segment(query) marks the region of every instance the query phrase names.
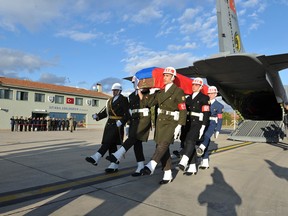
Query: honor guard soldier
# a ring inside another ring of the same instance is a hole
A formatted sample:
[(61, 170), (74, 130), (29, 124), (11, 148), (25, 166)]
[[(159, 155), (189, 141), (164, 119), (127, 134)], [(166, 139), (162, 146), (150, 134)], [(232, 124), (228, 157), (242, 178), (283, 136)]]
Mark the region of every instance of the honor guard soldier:
[[(113, 97), (108, 100), (105, 109), (101, 110), (98, 114), (94, 114), (93, 117), (96, 121), (98, 121), (104, 118), (108, 117), (108, 119), (104, 129), (101, 148), (93, 155), (89, 157), (86, 157), (86, 161), (94, 165), (98, 164), (100, 159), (101, 159), (109, 149), (109, 155), (117, 151), (117, 145), (122, 145), (124, 133), (124, 126), (128, 120), (130, 115), (129, 112), (129, 106), (127, 98), (121, 94), (122, 88), (121, 84), (117, 83), (114, 83), (111, 89), (113, 93)], [(113, 173), (118, 171), (118, 163), (112, 163), (105, 169), (106, 173)]]
[(192, 95), (186, 98), (186, 105), (188, 113), (188, 118), (190, 118), (190, 123), (188, 132), (187, 132), (184, 144), (183, 155), (178, 165), (178, 168), (183, 171), (185, 175), (196, 175), (197, 171), (196, 165), (196, 161), (197, 157), (196, 156), (195, 147), (197, 142), (202, 136), (204, 132), (206, 125), (208, 124), (210, 112), (209, 97), (205, 95), (200, 91), (204, 83), (201, 78), (195, 78), (192, 82)]
[[(133, 145), (136, 159), (137, 163), (137, 167), (136, 171), (131, 176), (141, 176), (140, 171), (144, 166), (144, 162), (145, 160), (143, 152), (143, 147), (142, 142), (147, 142), (149, 134), (151, 127), (151, 115), (150, 110), (148, 107), (148, 100), (145, 96), (149, 94), (149, 89), (145, 89), (139, 90), (138, 85), (138, 80), (135, 76), (131, 79), (134, 86), (135, 91), (131, 93), (128, 97), (129, 105), (129, 111), (131, 115), (129, 122), (128, 137), (123, 144), (121, 148), (120, 148), (113, 154), (106, 157), (109, 161), (116, 163), (120, 161), (124, 156), (124, 155)], [(143, 98), (141, 101), (138, 95), (138, 90), (143, 94)]]
[(210, 122), (208, 127), (205, 131), (204, 134), (204, 140), (196, 150), (198, 158), (199, 157), (203, 155), (199, 168), (204, 169), (208, 169), (209, 167), (209, 160), (208, 147), (210, 143), (211, 136), (214, 134), (215, 139), (217, 138), (221, 129), (222, 125), (222, 115), (224, 108), (224, 107), (221, 103), (216, 100), (216, 98), (218, 91), (216, 87), (211, 85), (208, 89), (208, 95), (210, 99), (210, 111), (211, 115), (209, 118)]
[(165, 88), (154, 94), (154, 98), (151, 102), (150, 107), (157, 105), (158, 107), (158, 114), (156, 122), (156, 130), (155, 135), (156, 149), (149, 163), (147, 163), (141, 171), (141, 175), (152, 175), (158, 163), (161, 162), (164, 173), (164, 178), (158, 183), (162, 184), (166, 184), (172, 181), (171, 161), (171, 157), (169, 149), (169, 145), (179, 136), (181, 130), (181, 126), (185, 124), (187, 114), (185, 102), (185, 98), (184, 91), (180, 88), (176, 86), (173, 82), (176, 76), (176, 72), (175, 68), (171, 67), (166, 67), (163, 72), (163, 77)]

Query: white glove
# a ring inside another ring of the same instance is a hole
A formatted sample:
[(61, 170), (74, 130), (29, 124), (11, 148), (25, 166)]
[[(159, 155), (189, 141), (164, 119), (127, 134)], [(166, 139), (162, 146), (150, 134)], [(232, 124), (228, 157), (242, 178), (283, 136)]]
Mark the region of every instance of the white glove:
[(150, 92), (149, 93), (150, 95), (155, 93), (157, 91), (161, 89), (159, 88), (150, 88)]
[(92, 115), (92, 117), (95, 121), (98, 117), (98, 116), (96, 113)]
[(199, 140), (201, 138), (204, 132), (205, 126), (206, 125), (202, 125), (200, 130), (199, 133)]
[(181, 130), (182, 125), (181, 127), (181, 125), (177, 125), (174, 131), (174, 139), (176, 139), (180, 136)]
[(125, 133), (128, 138), (129, 135), (129, 126), (126, 126), (125, 129)]
[(138, 85), (139, 81), (140, 80), (135, 77), (134, 83), (133, 83), (135, 91), (136, 90), (140, 89), (139, 88)]
[(117, 120), (116, 123), (117, 127), (120, 127), (122, 124), (123, 123), (119, 120)]
[(219, 131), (216, 131), (214, 134), (215, 139), (217, 139), (219, 134)]

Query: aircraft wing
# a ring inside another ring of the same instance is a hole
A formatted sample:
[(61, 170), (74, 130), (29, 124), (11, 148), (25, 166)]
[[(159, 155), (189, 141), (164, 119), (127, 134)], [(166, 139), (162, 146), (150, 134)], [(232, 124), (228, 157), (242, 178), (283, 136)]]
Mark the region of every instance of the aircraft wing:
[(288, 54), (285, 54), (269, 56), (243, 53), (225, 55), (224, 53), (216, 56), (201, 60), (195, 61), (193, 65), (189, 67), (177, 69), (177, 72), (186, 76), (191, 77), (199, 77), (206, 78), (208, 83), (214, 85), (217, 83), (217, 86), (223, 86), (237, 90), (248, 90), (253, 89), (253, 91), (269, 89), (272, 87), (269, 84), (266, 79), (266, 72), (272, 70), (278, 71), (283, 69), (288, 68)]
[(200, 77), (205, 78), (202, 74), (198, 74), (200, 73), (198, 72), (196, 67), (192, 66), (188, 66), (188, 67), (176, 69), (177, 73), (179, 73), (188, 77)]
[(288, 53), (284, 54), (282, 54), (267, 56), (259, 56), (258, 58), (263, 64), (268, 65), (272, 70), (279, 71), (288, 68)]

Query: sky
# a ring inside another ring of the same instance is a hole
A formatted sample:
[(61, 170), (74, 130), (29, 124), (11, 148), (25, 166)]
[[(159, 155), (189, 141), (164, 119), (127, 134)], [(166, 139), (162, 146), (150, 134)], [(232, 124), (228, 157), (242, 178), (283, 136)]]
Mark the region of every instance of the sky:
[[(216, 11), (216, 0), (53, 0), (0, 0), (0, 76), (31, 80), (32, 81), (90, 89), (97, 83), (101, 83), (104, 91), (109, 91), (113, 83), (120, 82), (125, 92), (132, 91), (132, 84), (122, 78), (131, 76), (141, 69), (154, 66), (159, 67), (171, 66), (178, 68), (190, 66), (196, 60), (208, 57), (219, 52), (218, 43)], [(246, 52), (269, 55), (288, 53), (288, 12), (288, 0), (235, 0), (242, 40)], [(280, 72), (283, 84), (288, 86), (288, 74), (287, 70)]]

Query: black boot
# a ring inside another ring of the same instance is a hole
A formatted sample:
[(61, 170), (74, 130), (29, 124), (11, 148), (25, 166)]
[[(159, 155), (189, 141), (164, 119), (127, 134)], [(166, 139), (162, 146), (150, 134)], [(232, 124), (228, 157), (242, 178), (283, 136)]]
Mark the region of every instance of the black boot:
[(107, 156), (106, 155), (106, 160), (111, 161), (109, 162), (117, 163), (118, 161), (116, 157), (112, 154)]
[(146, 166), (144, 166), (143, 170), (142, 168), (140, 172), (141, 174), (142, 175), (150, 175), (151, 174), (151, 170)]

